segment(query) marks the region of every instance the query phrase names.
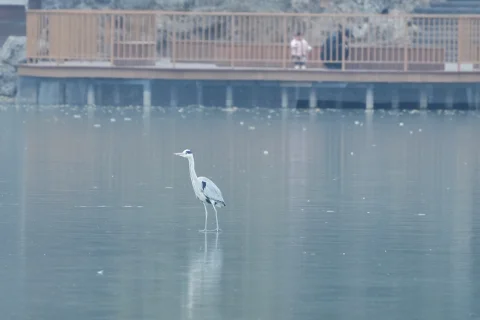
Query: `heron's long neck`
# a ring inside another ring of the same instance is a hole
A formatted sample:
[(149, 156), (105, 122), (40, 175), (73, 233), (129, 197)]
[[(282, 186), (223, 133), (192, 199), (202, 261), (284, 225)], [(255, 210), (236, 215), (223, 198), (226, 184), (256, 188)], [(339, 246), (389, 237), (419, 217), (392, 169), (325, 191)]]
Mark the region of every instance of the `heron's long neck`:
[(197, 175), (195, 171), (195, 167), (194, 160), (193, 158), (189, 158), (189, 165), (190, 177), (193, 184), (196, 184), (198, 180), (197, 177)]

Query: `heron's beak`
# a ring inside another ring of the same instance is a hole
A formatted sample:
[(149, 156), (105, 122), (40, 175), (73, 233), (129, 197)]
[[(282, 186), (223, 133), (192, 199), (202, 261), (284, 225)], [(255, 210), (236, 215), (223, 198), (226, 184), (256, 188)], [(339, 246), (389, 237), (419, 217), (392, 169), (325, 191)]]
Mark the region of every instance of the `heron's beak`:
[(183, 153), (174, 153), (174, 155), (181, 156), (183, 156)]

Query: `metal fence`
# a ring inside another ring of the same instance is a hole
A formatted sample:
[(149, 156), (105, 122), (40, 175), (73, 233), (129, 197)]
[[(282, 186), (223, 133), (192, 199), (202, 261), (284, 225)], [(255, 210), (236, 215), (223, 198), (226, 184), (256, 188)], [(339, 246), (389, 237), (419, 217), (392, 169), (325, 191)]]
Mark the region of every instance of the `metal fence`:
[(173, 67), (179, 63), (201, 63), (227, 67), (280, 68), (292, 68), (290, 42), (297, 32), (302, 32), (312, 49), (308, 54), (307, 65), (311, 68), (326, 66), (343, 70), (360, 69), (391, 70), (445, 70), (446, 65), (454, 69), (476, 69), (480, 63), (480, 16), (436, 15), (298, 14), (166, 12), (156, 11), (128, 11), (30, 10), (27, 14), (27, 58), (29, 63), (79, 61), (101, 61), (116, 65), (142, 66), (169, 65)]

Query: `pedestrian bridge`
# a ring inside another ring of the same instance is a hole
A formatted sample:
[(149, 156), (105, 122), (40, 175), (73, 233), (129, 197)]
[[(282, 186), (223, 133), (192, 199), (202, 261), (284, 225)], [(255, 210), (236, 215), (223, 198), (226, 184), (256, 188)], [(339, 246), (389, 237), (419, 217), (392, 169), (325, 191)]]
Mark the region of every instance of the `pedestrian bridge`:
[[(407, 14), (402, 15), (358, 14), (224, 13), (143, 11), (81, 10), (28, 10), (27, 15), (27, 61), (18, 67), (20, 76), (28, 78), (95, 79), (122, 81), (192, 81), (198, 83), (204, 81), (225, 81), (239, 84), (266, 83), (280, 87), (297, 86), (315, 87), (322, 83), (371, 84), (449, 84), (468, 85), (470, 92), (477, 92), (480, 79), (480, 15), (429, 15)], [(306, 70), (295, 70), (291, 60), (289, 44), (296, 32), (302, 32), (312, 48), (308, 56)]]
[[(27, 63), (19, 68), (22, 75), (54, 77), (72, 77), (88, 75), (121, 78), (167, 78), (218, 79), (222, 80), (247, 78), (251, 76), (258, 80), (271, 79), (297, 81), (317, 79), (321, 81), (327, 78), (342, 81), (388, 81), (425, 81), (427, 77), (432, 81), (472, 81), (471, 73), (479, 72), (480, 60), (480, 16), (382, 15), (345, 14), (339, 15), (309, 14), (208, 13), (145, 11), (126, 11), (30, 10), (27, 14)], [(289, 48), (289, 44), (296, 31), (302, 32), (313, 49), (309, 54), (307, 65), (310, 72), (293, 72)], [(327, 70), (335, 70), (334, 74), (321, 75)], [(465, 72), (463, 78), (450, 72)], [(442, 72), (448, 72), (448, 76), (438, 74)]]

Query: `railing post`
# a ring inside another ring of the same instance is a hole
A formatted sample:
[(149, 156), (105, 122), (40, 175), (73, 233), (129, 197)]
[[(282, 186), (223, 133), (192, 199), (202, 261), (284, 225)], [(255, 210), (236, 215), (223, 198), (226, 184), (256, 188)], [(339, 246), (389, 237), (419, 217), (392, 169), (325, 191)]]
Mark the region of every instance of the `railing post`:
[(457, 71), (459, 72), (461, 71), (462, 59), (463, 50), (462, 49), (464, 44), (463, 35), (463, 30), (464, 28), (463, 24), (464, 19), (461, 17), (457, 17)]
[(230, 43), (230, 57), (231, 61), (230, 64), (233, 69), (234, 66), (234, 62), (235, 58), (234, 51), (234, 45), (235, 27), (235, 16), (233, 15), (231, 15), (231, 25), (230, 30), (231, 28)]
[(404, 24), (405, 31), (404, 44), (404, 66), (403, 68), (405, 72), (408, 71), (409, 51), (409, 38), (408, 27), (407, 16), (403, 14), (402, 16)]
[(114, 64), (115, 51), (115, 47), (114, 45), (116, 33), (115, 22), (115, 15), (112, 13), (110, 16), (111, 23), (110, 28), (110, 62), (113, 67)]
[(172, 19), (173, 23), (171, 24), (173, 25), (172, 30), (172, 55), (171, 59), (173, 66), (174, 67), (175, 67), (176, 53), (176, 16), (177, 15), (173, 14)]
[(287, 18), (286, 14), (284, 14), (283, 19), (283, 37), (282, 56), (282, 66), (284, 70), (286, 67), (287, 56), (288, 44), (288, 39), (287, 35), (288, 31), (287, 26)]
[(342, 49), (341, 56), (342, 60), (341, 65), (341, 70), (344, 71), (346, 66), (345, 62), (346, 56), (345, 58), (346, 48), (345, 50), (346, 41), (345, 36), (346, 38), (345, 29), (346, 19), (344, 18), (341, 19), (342, 23), (342, 44), (341, 42)]
[(153, 55), (153, 59), (156, 61), (158, 61), (158, 54), (157, 50), (158, 38), (158, 32), (157, 28), (158, 24), (157, 19), (157, 15), (155, 12), (153, 19), (153, 30), (154, 34), (153, 41), (154, 39)]
[[(57, 42), (59, 37), (61, 39), (62, 34), (61, 21), (62, 16), (59, 14), (54, 14), (54, 19), (55, 23), (54, 25), (55, 31), (54, 33), (57, 39), (56, 38)], [(60, 43), (61, 44), (57, 44), (55, 55), (55, 62), (57, 66), (60, 64), (60, 58), (62, 51), (62, 44)]]
[(31, 33), (32, 27), (32, 20), (31, 15), (32, 13), (27, 11), (26, 14), (26, 56), (27, 62), (31, 63), (33, 50), (32, 42), (37, 44), (37, 48), (39, 43), (39, 38), (36, 33), (35, 36)]

